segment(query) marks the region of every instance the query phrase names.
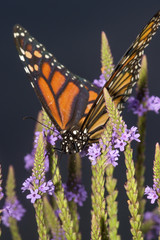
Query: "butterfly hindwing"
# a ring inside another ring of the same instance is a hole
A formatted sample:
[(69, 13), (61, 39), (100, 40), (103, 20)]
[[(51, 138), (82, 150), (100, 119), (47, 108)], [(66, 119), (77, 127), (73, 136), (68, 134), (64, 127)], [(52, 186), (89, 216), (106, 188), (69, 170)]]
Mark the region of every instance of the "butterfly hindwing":
[(24, 28), (17, 24), (14, 28), (14, 35), (16, 46), (18, 50), (20, 58), (24, 65), (24, 69), (29, 76), (31, 84), (33, 87), (44, 108), (53, 122), (55, 124), (59, 131), (68, 129), (75, 125), (79, 123), (79, 121), (83, 122), (93, 103), (98, 95), (98, 89), (85, 80), (73, 74), (65, 68), (62, 64), (58, 63), (55, 57), (45, 49), (45, 47), (41, 44), (27, 32)]
[[(113, 72), (110, 78), (107, 82), (104, 87), (107, 89), (115, 104), (120, 110), (122, 107), (122, 103), (126, 101), (130, 95), (132, 91), (133, 86), (137, 81), (139, 77), (139, 71), (141, 66), (140, 63), (145, 47), (147, 47), (152, 37), (156, 32), (160, 24), (160, 10), (150, 21), (143, 29), (141, 33), (137, 37), (136, 39), (124, 55)], [(103, 87), (91, 109), (84, 122), (82, 126), (82, 130), (87, 128), (90, 134), (90, 142), (95, 141), (95, 134), (97, 140), (100, 136), (101, 130), (104, 126), (108, 119), (108, 115), (105, 110), (106, 106), (105, 105), (103, 93)]]

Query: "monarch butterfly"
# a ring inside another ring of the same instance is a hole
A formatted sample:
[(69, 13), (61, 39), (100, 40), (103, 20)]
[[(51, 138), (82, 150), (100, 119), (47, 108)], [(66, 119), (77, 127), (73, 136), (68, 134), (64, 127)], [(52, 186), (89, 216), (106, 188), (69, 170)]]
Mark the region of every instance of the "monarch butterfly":
[(29, 77), (31, 84), (35, 91), (43, 107), (53, 123), (59, 131), (62, 137), (62, 144), (61, 142), (62, 151), (69, 153), (74, 153), (79, 152), (88, 144), (98, 141), (109, 118), (106, 110), (103, 93), (103, 88), (107, 88), (115, 104), (119, 108), (121, 108), (122, 102), (126, 101), (131, 93), (134, 85), (138, 79), (138, 76), (140, 68), (140, 61), (144, 51), (144, 49), (149, 43), (152, 37), (156, 32), (160, 24), (160, 10), (149, 22), (135, 40), (117, 65), (109, 79), (99, 93), (99, 89), (84, 79), (78, 76), (73, 74), (57, 61), (55, 57), (45, 49), (45, 47), (29, 34), (21, 25), (14, 25), (14, 37), (19, 56), (24, 65), (24, 69)]

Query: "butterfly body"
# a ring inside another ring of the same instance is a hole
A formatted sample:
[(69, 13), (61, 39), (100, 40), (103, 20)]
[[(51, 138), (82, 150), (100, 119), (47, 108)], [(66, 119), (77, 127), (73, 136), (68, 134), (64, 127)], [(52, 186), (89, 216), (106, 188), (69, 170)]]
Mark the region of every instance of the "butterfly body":
[(83, 133), (78, 127), (74, 126), (73, 128), (68, 131), (64, 130), (65, 131), (61, 132), (62, 139), (61, 146), (62, 151), (69, 153), (72, 153), (81, 152), (87, 143), (88, 141), (88, 134), (87, 129), (84, 129)]
[(86, 80), (78, 76), (73, 74), (61, 64), (57, 61), (55, 57), (45, 49), (45, 47), (29, 34), (24, 28), (19, 25), (15, 25), (14, 30), (14, 37), (19, 56), (24, 66), (24, 69), (29, 77), (31, 84), (35, 91), (43, 107), (53, 123), (62, 136), (62, 140), (61, 147), (63, 152), (72, 153), (80, 152), (87, 145), (98, 141), (109, 118), (106, 108), (103, 93), (103, 88), (107, 88), (107, 89), (115, 104), (120, 110), (122, 107), (122, 103), (126, 101), (131, 94), (133, 86), (137, 81), (140, 68), (140, 62), (144, 49), (149, 43), (152, 37), (156, 32), (160, 23), (160, 12), (158, 12), (149, 22), (144, 28), (122, 58), (101, 91), (95, 86)]

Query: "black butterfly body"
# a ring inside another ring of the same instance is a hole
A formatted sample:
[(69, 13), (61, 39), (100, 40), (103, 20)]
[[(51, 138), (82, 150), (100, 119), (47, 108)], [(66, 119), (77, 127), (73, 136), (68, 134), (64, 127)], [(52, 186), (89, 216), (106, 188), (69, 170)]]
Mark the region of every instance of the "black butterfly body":
[(43, 107), (53, 123), (62, 136), (62, 151), (69, 153), (73, 153), (80, 152), (86, 145), (98, 141), (108, 120), (108, 114), (106, 110), (103, 93), (103, 88), (107, 88), (115, 104), (119, 108), (121, 108), (122, 102), (126, 101), (131, 93), (132, 89), (138, 78), (140, 67), (140, 61), (142, 57), (144, 49), (148, 44), (152, 37), (156, 32), (160, 24), (160, 12), (158, 12), (145, 27), (122, 58), (113, 72), (111, 76), (99, 93), (99, 89), (84, 79), (73, 74), (57, 61), (55, 57), (45, 49), (45, 47), (32, 37), (24, 28), (19, 25), (15, 25), (14, 30), (14, 37), (19, 56), (24, 65), (24, 68), (29, 77), (31, 84), (35, 91)]

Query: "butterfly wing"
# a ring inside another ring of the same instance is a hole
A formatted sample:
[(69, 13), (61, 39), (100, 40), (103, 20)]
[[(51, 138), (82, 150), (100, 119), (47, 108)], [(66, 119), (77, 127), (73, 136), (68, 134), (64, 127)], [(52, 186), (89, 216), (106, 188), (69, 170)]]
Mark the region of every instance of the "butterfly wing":
[(93, 142), (98, 140), (103, 130), (104, 126), (108, 120), (108, 113), (106, 112), (106, 108), (103, 93), (103, 88), (107, 88), (116, 106), (120, 109), (122, 108), (122, 102), (125, 102), (131, 94), (133, 86), (137, 81), (139, 77), (139, 71), (141, 66), (140, 63), (145, 47), (147, 47), (152, 37), (156, 32), (160, 24), (160, 10), (150, 21), (143, 29), (141, 33), (138, 35), (136, 39), (124, 55), (116, 67), (112, 74), (110, 78), (105, 85), (102, 89), (85, 120), (81, 128), (83, 132), (86, 127), (90, 135), (90, 139), (89, 142)]
[(66, 69), (63, 65), (59, 63), (53, 55), (48, 52), (42, 44), (41, 44), (27, 32), (24, 28), (17, 24), (14, 28), (14, 37), (19, 56), (24, 65), (24, 68), (29, 77), (31, 84), (35, 91), (42, 105), (48, 114), (50, 118), (59, 131), (68, 129), (77, 124), (81, 120), (83, 122), (93, 103), (97, 97), (99, 90), (84, 79), (74, 75)]

